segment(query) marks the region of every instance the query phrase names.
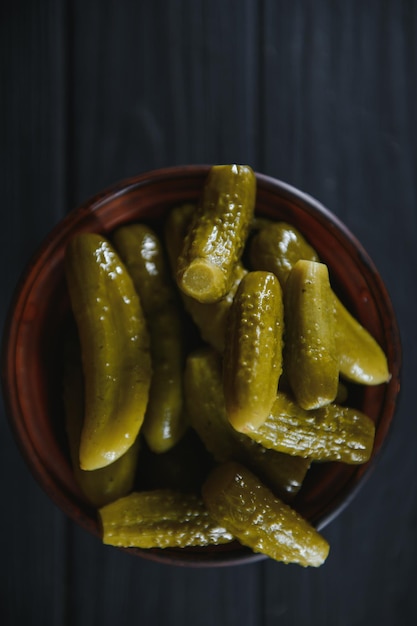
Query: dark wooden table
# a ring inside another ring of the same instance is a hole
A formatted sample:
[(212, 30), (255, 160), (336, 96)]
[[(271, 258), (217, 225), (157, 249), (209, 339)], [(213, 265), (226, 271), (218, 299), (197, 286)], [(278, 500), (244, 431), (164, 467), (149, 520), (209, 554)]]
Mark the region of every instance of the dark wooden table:
[(353, 503), (323, 532), (332, 545), (328, 563), (316, 571), (268, 561), (236, 568), (189, 570), (148, 562), (105, 547), (61, 513), (35, 482), (18, 452), (2, 410), (0, 441), (1, 512), (0, 623), (4, 626), (77, 626), (138, 624), (279, 626), (383, 626), (417, 624), (417, 404), (416, 395), (417, 297), (417, 3), (412, 0), (292, 0), (117, 0), (2, 0), (0, 12), (0, 64), (1, 316), (2, 325), (13, 287), (28, 258), (46, 234), (69, 209), (115, 181), (154, 168), (176, 164), (241, 162), (288, 182), (315, 196), (337, 214), (367, 248), (386, 284), (398, 316), (404, 348), (402, 398), (384, 454)]

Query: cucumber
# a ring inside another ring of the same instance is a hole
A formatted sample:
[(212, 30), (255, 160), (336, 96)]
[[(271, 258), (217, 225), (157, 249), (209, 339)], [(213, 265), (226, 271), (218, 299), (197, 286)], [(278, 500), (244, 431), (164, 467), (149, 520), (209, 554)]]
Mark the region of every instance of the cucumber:
[(257, 430), (252, 430), (248, 435), (259, 444), (268, 449), (272, 449), (284, 453), (321, 461), (338, 461), (350, 464), (362, 464), (368, 461), (372, 453), (375, 435), (375, 426), (372, 420), (360, 411), (332, 403), (321, 408), (310, 410), (305, 410), (299, 407), (287, 393), (278, 392), (270, 416)]
[(339, 372), (338, 363), (335, 357), (335, 317), (333, 293), (330, 286), (327, 265), (315, 261), (299, 260), (294, 266), (289, 275), (285, 286), (284, 299), (286, 334), (285, 340), (284, 365), (292, 391), (298, 404), (305, 409), (315, 409), (335, 400), (338, 390)]
[[(227, 320), (228, 314), (236, 292), (242, 278), (248, 272), (238, 260), (233, 271), (230, 289), (222, 299), (216, 302), (208, 303), (202, 303), (180, 291), (184, 307), (198, 329), (203, 340), (212, 346), (221, 354), (224, 350)], [(175, 276), (178, 258), (192, 214), (196, 209), (195, 205), (187, 204), (174, 207), (169, 214), (165, 226), (165, 240), (172, 271)]]
[(187, 232), (177, 266), (177, 281), (180, 288), (188, 295), (201, 302), (215, 302), (226, 296), (232, 285), (234, 269), (242, 254), (247, 238), (254, 212), (256, 193), (256, 176), (250, 167), (237, 165), (218, 165), (210, 169), (197, 211), (193, 214), (191, 223)]
[(253, 428), (257, 428), (267, 418), (276, 394), (282, 369), (282, 343), (284, 316), (281, 286), (277, 279), (271, 272), (250, 272), (242, 278), (230, 310), (227, 332), (227, 340), (224, 353), (224, 395), (227, 414), (232, 426), (240, 432), (247, 432)]
[(119, 256), (106, 238), (94, 233), (81, 233), (71, 240), (66, 250), (66, 273), (71, 305), (80, 338), (85, 386), (85, 412), (80, 444), (80, 464), (82, 469), (93, 470), (109, 465), (125, 453), (135, 441), (142, 425), (148, 400), (151, 377), (151, 367), (148, 331), (141, 304), (130, 276)]
[(67, 437), (75, 480), (88, 501), (95, 507), (100, 507), (130, 493), (134, 484), (140, 445), (140, 440), (138, 436), (134, 443), (124, 454), (111, 464), (99, 469), (87, 471), (80, 468), (79, 459), (79, 450), (80, 440), (84, 418), (84, 384), (80, 351), (76, 333), (71, 333), (65, 346), (64, 391), (65, 428)]
[(328, 556), (329, 544), (313, 527), (292, 508), (279, 499), (266, 487), (259, 480), (256, 476), (240, 463), (230, 462), (213, 469), (203, 487), (203, 500), (212, 517), (221, 525), (228, 529), (242, 544), (248, 546), (255, 552), (262, 553), (275, 560), (287, 563), (296, 563), (304, 567), (311, 566), (317, 567), (322, 565)]
[(368, 385), (378, 385), (389, 381), (391, 377), (386, 356), (383, 350), (372, 336), (350, 313), (335, 295), (334, 297), (335, 319), (335, 352), (341, 376), (347, 380), (356, 383)]
[[(340, 374), (345, 379), (355, 383), (369, 385), (377, 385), (389, 381), (390, 377), (386, 355), (375, 339), (371, 335), (346, 308), (334, 293), (335, 323), (335, 357), (338, 362)], [(310, 245), (301, 233), (293, 226), (284, 222), (264, 222), (260, 220), (256, 227), (256, 231), (251, 240), (249, 250), (250, 267), (254, 270), (262, 270), (274, 272), (283, 287), (293, 266), (301, 259), (320, 262), (316, 251)]]
[(163, 247), (157, 235), (149, 226), (142, 224), (133, 224), (117, 229), (113, 237), (114, 243), (132, 278), (141, 302), (149, 333), (152, 368), (152, 377), (147, 408), (142, 428), (142, 432), (150, 449), (156, 453), (165, 452), (175, 445), (182, 437), (187, 426), (184, 416), (182, 382), (184, 363), (183, 332), (178, 299), (167, 264)]
[(122, 498), (99, 509), (99, 513), (102, 529), (103, 544), (121, 547), (156, 548), (183, 548), (189, 546), (203, 546), (228, 543), (233, 540), (232, 534), (211, 518), (200, 497), (193, 495), (165, 489), (150, 491), (134, 492)]
[(254, 270), (261, 270), (273, 272), (277, 277), (283, 289), (291, 269), (297, 261), (301, 259), (319, 262), (318, 254), (310, 245), (299, 231), (293, 226), (285, 222), (271, 222), (263, 225), (261, 221), (261, 226), (251, 239), (249, 250), (250, 267)]

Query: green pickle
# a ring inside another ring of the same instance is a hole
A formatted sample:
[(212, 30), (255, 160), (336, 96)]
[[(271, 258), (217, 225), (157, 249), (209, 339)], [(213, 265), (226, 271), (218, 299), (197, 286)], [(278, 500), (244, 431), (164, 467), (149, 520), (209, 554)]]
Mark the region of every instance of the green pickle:
[(215, 468), (209, 476), (203, 487), (203, 500), (212, 517), (221, 525), (228, 529), (242, 544), (249, 547), (256, 553), (262, 553), (275, 560), (285, 563), (296, 563), (305, 567), (309, 566), (318, 567), (324, 563), (329, 553), (329, 544), (310, 524), (293, 509), (279, 499), (266, 487), (260, 482), (256, 475), (239, 463), (229, 462)]
[(99, 513), (102, 529), (103, 543), (114, 546), (123, 547), (152, 548), (184, 548), (190, 546), (204, 546), (228, 543), (234, 539), (232, 534), (210, 516), (200, 497), (189, 493), (187, 494), (165, 489), (150, 491), (134, 492), (122, 498), (99, 509)]
[(81, 469), (79, 463), (79, 448), (84, 415), (84, 383), (81, 360), (76, 335), (65, 347), (66, 360), (64, 374), (64, 394), (65, 424), (71, 459), (75, 480), (88, 501), (95, 507), (100, 507), (130, 493), (134, 485), (139, 453), (139, 436), (135, 441), (133, 445), (116, 461), (100, 469), (87, 471)]
[(270, 450), (256, 443), (247, 436), (238, 432), (231, 426), (226, 413), (223, 393), (221, 360), (214, 350), (206, 348), (194, 352), (187, 357), (185, 376), (185, 392), (190, 424), (216, 462), (235, 460), (242, 462), (255, 472), (274, 492), (287, 500), (291, 499), (300, 489), (310, 465), (309, 459), (291, 456)]
[(336, 296), (334, 296), (335, 320), (335, 350), (341, 377), (355, 383), (369, 385), (377, 385), (390, 381), (390, 375), (386, 356), (381, 347), (368, 331), (353, 317)]
[(227, 414), (232, 426), (240, 432), (247, 432), (261, 425), (268, 416), (278, 388), (278, 384), (282, 369), (282, 359), (284, 314), (281, 287), (275, 275), (269, 272), (258, 271), (249, 273), (241, 280), (229, 313), (228, 338), (224, 354), (224, 394)]
[[(246, 275), (247, 271), (239, 260), (234, 268), (230, 290), (221, 300), (211, 303), (202, 303), (180, 291), (184, 307), (198, 329), (203, 339), (220, 353), (224, 352), (228, 314), (236, 292), (242, 278)], [(165, 226), (165, 242), (172, 270), (175, 276), (177, 266), (177, 262), (192, 214), (196, 209), (195, 205), (185, 204), (173, 208), (167, 218)]]
[(263, 226), (261, 221), (261, 226), (251, 239), (249, 253), (250, 264), (253, 270), (261, 270), (273, 272), (277, 277), (280, 283), (283, 289), (291, 269), (299, 259), (315, 261), (319, 261), (318, 255), (297, 229), (291, 225), (285, 222), (271, 222)]
[[(349, 312), (334, 293), (335, 323), (335, 356), (337, 360), (341, 376), (354, 383), (369, 385), (377, 385), (388, 381), (390, 377), (386, 355), (373, 337)], [(319, 261), (317, 253), (296, 228), (284, 222), (272, 222), (263, 224), (261, 220), (257, 229), (251, 240), (249, 253), (250, 265), (253, 270), (262, 270), (274, 272), (283, 287), (293, 266), (300, 260)]]
[(210, 169), (197, 210), (193, 214), (177, 264), (177, 282), (183, 292), (201, 302), (216, 302), (225, 296), (232, 287), (235, 266), (240, 259), (246, 242), (254, 212), (256, 193), (256, 176), (250, 167), (237, 165), (218, 165)]
[(85, 470), (95, 470), (112, 463), (124, 454), (135, 441), (142, 425), (148, 400), (151, 377), (151, 367), (148, 332), (141, 304), (130, 276), (119, 256), (106, 238), (93, 233), (83, 233), (73, 237), (66, 250), (66, 273), (72, 309), (80, 338), (85, 386), (85, 412), (80, 444), (80, 467)]
[(350, 464), (361, 464), (368, 461), (372, 453), (375, 435), (375, 426), (372, 420), (360, 411), (332, 403), (320, 408), (312, 410), (305, 410), (301, 408), (285, 392), (278, 392), (270, 415), (260, 428), (249, 433), (250, 437), (265, 448), (275, 450), (284, 453), (322, 461), (338, 461)]
[(333, 303), (333, 294), (330, 286), (327, 265), (313, 261), (299, 260), (290, 272), (285, 287), (284, 305), (285, 311), (286, 339), (284, 357), (284, 364), (290, 385), (298, 404), (305, 409), (315, 409), (334, 401), (338, 392), (339, 372), (338, 365), (335, 355), (335, 342), (334, 337), (335, 319)]
[(152, 377), (149, 394), (149, 399), (142, 428), (142, 432), (149, 447), (155, 452), (165, 452), (175, 445), (182, 437), (187, 427), (183, 407), (183, 387), (182, 380), (184, 364), (182, 324), (177, 296), (170, 274), (162, 245), (157, 235), (149, 226), (142, 224), (133, 224), (118, 228), (113, 237), (115, 245), (131, 276), (142, 305), (149, 333), (152, 368)]

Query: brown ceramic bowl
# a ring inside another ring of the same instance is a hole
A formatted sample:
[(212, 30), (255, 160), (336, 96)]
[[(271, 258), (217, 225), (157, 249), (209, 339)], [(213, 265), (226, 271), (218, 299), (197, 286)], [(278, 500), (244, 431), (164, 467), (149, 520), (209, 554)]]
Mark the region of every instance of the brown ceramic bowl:
[[(69, 303), (64, 274), (64, 252), (69, 239), (79, 231), (94, 231), (108, 235), (121, 224), (144, 220), (159, 221), (175, 204), (198, 199), (208, 170), (208, 166), (188, 166), (152, 171), (115, 185), (68, 214), (48, 236), (29, 264), (17, 288), (4, 333), (2, 369), (3, 388), (9, 421), (20, 449), (32, 472), (52, 500), (75, 521), (94, 535), (101, 536), (96, 514), (82, 496), (73, 478), (64, 434), (60, 371), (63, 327), (69, 314)], [(389, 383), (375, 387), (358, 388), (350, 403), (354, 404), (375, 421), (376, 437), (372, 459), (366, 465), (350, 466), (338, 463), (317, 464), (310, 471), (295, 505), (318, 529), (323, 529), (350, 501), (369, 473), (387, 436), (394, 414), (400, 385), (399, 378), (401, 355), (399, 333), (391, 302), (376, 268), (363, 247), (337, 218), (314, 199), (282, 182), (259, 174), (256, 211), (259, 215), (290, 222), (305, 234), (329, 268), (333, 287), (343, 301), (378, 341), (386, 352), (392, 377)], [(150, 550), (128, 549), (131, 553), (163, 562), (185, 565), (214, 566), (251, 562), (264, 558), (237, 544), (217, 548), (166, 550)]]

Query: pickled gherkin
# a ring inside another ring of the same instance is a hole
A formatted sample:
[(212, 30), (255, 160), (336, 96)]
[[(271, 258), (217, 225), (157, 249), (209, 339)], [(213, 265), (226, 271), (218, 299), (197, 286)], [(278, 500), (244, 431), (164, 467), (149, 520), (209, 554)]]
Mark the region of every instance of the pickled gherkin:
[(151, 377), (151, 368), (148, 331), (141, 304), (130, 276), (119, 256), (106, 238), (93, 233), (80, 233), (71, 240), (66, 250), (66, 273), (71, 303), (80, 338), (85, 386), (85, 412), (80, 444), (80, 464), (82, 469), (95, 470), (110, 464), (123, 455), (135, 441), (142, 425), (148, 400)]
[(327, 404), (335, 399), (338, 391), (339, 371), (335, 353), (335, 316), (333, 302), (333, 294), (330, 286), (327, 265), (313, 261), (299, 260), (290, 272), (285, 287), (284, 303), (286, 332), (284, 362), (290, 386), (298, 404), (305, 409), (314, 409)]
[(280, 282), (282, 288), (284, 288), (286, 281), (291, 270), (298, 260), (309, 260), (318, 262), (319, 260), (317, 253), (308, 243), (300, 232), (293, 226), (285, 222), (270, 222), (260, 227), (251, 239), (249, 257), (252, 270), (261, 270), (273, 272), (277, 277)]
[(232, 286), (234, 269), (242, 254), (247, 238), (254, 212), (256, 193), (256, 176), (250, 167), (237, 165), (218, 165), (210, 169), (197, 210), (192, 217), (177, 265), (177, 281), (179, 286), (185, 293), (201, 302), (216, 302), (225, 296)]
[(139, 454), (140, 442), (138, 437), (132, 446), (118, 459), (112, 463), (100, 469), (88, 471), (81, 469), (79, 462), (79, 447), (84, 415), (84, 384), (80, 353), (76, 333), (72, 333), (65, 346), (64, 395), (65, 424), (71, 459), (75, 480), (88, 501), (95, 507), (100, 507), (130, 493), (134, 484)]
[[(191, 317), (199, 331), (202, 339), (221, 353), (224, 352), (227, 321), (228, 314), (236, 292), (241, 280), (247, 271), (239, 260), (234, 268), (230, 290), (221, 300), (211, 303), (202, 303), (180, 291), (181, 298), (185, 309)], [(168, 215), (165, 226), (165, 242), (173, 274), (176, 275), (177, 262), (185, 236), (192, 214), (196, 209), (195, 205), (185, 204), (173, 208)]]
[(269, 272), (257, 271), (248, 273), (241, 281), (229, 313), (228, 338), (225, 350), (223, 370), (225, 403), (229, 420), (235, 429), (241, 432), (246, 432), (261, 425), (268, 415), (275, 397), (282, 368), (282, 361), (284, 314), (281, 287), (275, 275)]
[[(369, 385), (376, 385), (386, 382), (390, 379), (390, 375), (386, 356), (378, 343), (372, 336), (353, 316), (346, 308), (334, 293), (335, 322), (335, 355), (341, 376), (354, 383)], [(299, 260), (320, 261), (317, 253), (296, 228), (284, 222), (275, 222), (264, 223), (260, 221), (258, 230), (251, 239), (249, 255), (251, 269), (270, 271), (275, 273), (283, 288), (292, 268)]]
[(185, 375), (185, 391), (190, 423), (209, 452), (218, 463), (233, 460), (240, 461), (250, 468), (277, 494), (287, 500), (291, 499), (300, 489), (310, 465), (309, 459), (287, 455), (267, 449), (233, 428), (228, 419), (224, 402), (220, 356), (211, 349), (201, 349), (190, 354), (187, 359)]
[(322, 461), (339, 461), (349, 464), (361, 464), (368, 461), (372, 453), (375, 434), (375, 426), (372, 420), (360, 411), (332, 403), (314, 410), (304, 410), (295, 403), (287, 393), (278, 392), (270, 416), (259, 429), (250, 431), (249, 436), (255, 441), (264, 447), (289, 454)]
[(171, 490), (161, 490), (134, 492), (99, 509), (99, 515), (101, 523), (103, 536), (103, 543), (114, 546), (123, 547), (154, 548), (183, 548), (189, 546), (203, 546), (228, 543), (234, 539), (231, 533), (210, 516), (200, 497)]
[(244, 466), (235, 462), (230, 462), (214, 468), (203, 486), (203, 500), (212, 517), (221, 525), (228, 529), (242, 544), (249, 547), (256, 553), (262, 553), (275, 560), (285, 563), (296, 563), (304, 567), (311, 566), (318, 567), (324, 563), (329, 553), (329, 544), (313, 527), (292, 508), (273, 495), (271, 491), (261, 483), (257, 477)]
[(142, 428), (142, 432), (150, 448), (155, 452), (165, 452), (175, 445), (182, 437), (187, 427), (183, 409), (183, 388), (182, 379), (184, 363), (183, 332), (178, 301), (161, 242), (156, 234), (149, 226), (142, 224), (132, 224), (117, 229), (113, 237), (115, 245), (131, 276), (142, 305), (149, 333), (152, 368), (152, 376), (148, 403)]
[(370, 334), (349, 312), (336, 296), (334, 296), (335, 320), (335, 352), (341, 377), (352, 382), (368, 385), (376, 385), (384, 383), (390, 380), (387, 358), (379, 344)]

